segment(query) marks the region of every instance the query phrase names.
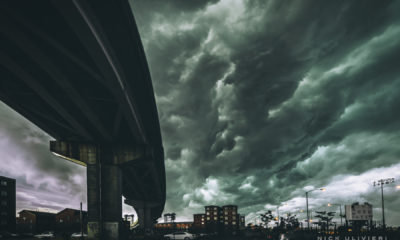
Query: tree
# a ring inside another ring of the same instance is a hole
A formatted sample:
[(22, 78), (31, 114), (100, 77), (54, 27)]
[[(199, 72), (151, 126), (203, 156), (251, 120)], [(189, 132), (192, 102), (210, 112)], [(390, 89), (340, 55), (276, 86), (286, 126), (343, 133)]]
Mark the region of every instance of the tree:
[(273, 216), (271, 211), (269, 209), (266, 213), (262, 214), (260, 214), (261, 220), (264, 226), (267, 227), (268, 227), (268, 223), (274, 219), (276, 218)]
[(285, 227), (290, 230), (298, 228), (300, 225), (298, 218), (297, 219), (296, 215), (292, 215), (289, 213), (288, 213), (286, 218), (281, 217), (281, 227)]
[(320, 222), (319, 220), (318, 225), (323, 229), (321, 230), (329, 229), (329, 227), (331, 224), (331, 222), (335, 214), (335, 212), (317, 211), (315, 212), (319, 215), (316, 215), (315, 217), (320, 219)]

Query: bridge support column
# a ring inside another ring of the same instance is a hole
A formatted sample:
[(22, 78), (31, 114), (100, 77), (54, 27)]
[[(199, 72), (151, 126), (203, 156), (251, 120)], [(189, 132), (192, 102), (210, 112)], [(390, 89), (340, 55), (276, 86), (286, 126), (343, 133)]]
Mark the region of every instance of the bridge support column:
[[(140, 146), (134, 148), (121, 146), (113, 147), (73, 142), (59, 141), (50, 141), (50, 150), (58, 156), (87, 167), (87, 197), (88, 219), (88, 224), (87, 228), (89, 240), (119, 240), (121, 236), (122, 220), (122, 173), (120, 167), (121, 164), (141, 158), (146, 155), (146, 147)], [(142, 222), (141, 226), (147, 229), (152, 229), (151, 211), (150, 207), (142, 203), (139, 218)]]
[(146, 233), (151, 232), (151, 231), (153, 227), (153, 222), (151, 216), (151, 210), (150, 206), (146, 205), (146, 203), (142, 203), (138, 204), (135, 204), (135, 211), (137, 208), (138, 220), (139, 226), (140, 228), (145, 230)]
[(100, 199), (100, 165), (96, 163), (87, 165), (87, 202), (88, 220), (87, 227), (88, 239), (96, 240), (100, 239), (101, 229), (101, 213), (100, 208), (101, 204)]
[(122, 210), (122, 184), (121, 171), (119, 167), (115, 165), (107, 165), (102, 166), (102, 176), (101, 180), (102, 182), (101, 197), (103, 228), (103, 233), (102, 239), (113, 240), (118, 240), (120, 235), (121, 230)]

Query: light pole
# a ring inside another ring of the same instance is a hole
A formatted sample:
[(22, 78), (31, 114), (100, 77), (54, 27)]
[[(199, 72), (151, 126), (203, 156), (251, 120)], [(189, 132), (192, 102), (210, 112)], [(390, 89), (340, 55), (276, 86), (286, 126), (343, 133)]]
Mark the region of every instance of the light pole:
[(373, 182), (373, 186), (380, 186), (381, 188), (382, 209), (382, 213), (383, 229), (387, 228), (386, 227), (385, 222), (384, 205), (384, 202), (383, 187), (385, 184), (389, 184), (394, 182), (396, 180), (393, 178), (389, 178), (385, 179), (381, 179)]
[(327, 189), (323, 188), (318, 188), (320, 189), (316, 189), (310, 190), (305, 192), (306, 197), (306, 201), (307, 217), (307, 226), (308, 230), (310, 230), (310, 226), (309, 224), (310, 220), (309, 215), (308, 200), (308, 194), (313, 191), (318, 190), (324, 191)]
[(328, 203), (327, 206), (329, 207), (335, 205), (340, 207), (340, 212), (341, 226), (342, 224), (342, 211), (341, 204), (334, 204)]

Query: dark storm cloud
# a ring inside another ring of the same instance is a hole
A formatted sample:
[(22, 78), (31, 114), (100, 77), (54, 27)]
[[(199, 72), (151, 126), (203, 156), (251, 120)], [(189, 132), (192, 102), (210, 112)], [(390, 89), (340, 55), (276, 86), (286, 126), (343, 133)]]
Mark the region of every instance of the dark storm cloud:
[[(261, 208), (266, 204), (276, 204), (294, 197), (293, 193), (308, 185), (328, 184), (339, 174), (360, 174), (376, 167), (391, 166), (397, 162), (398, 151), (395, 146), (399, 136), (398, 111), (394, 111), (400, 102), (397, 92), (400, 88), (398, 64), (399, 60), (399, 3), (394, 1), (228, 1), (208, 2), (201, 6), (163, 9), (140, 0), (135, 0), (132, 5), (144, 43), (154, 83), (166, 151), (168, 190), (167, 210), (179, 211), (183, 201), (187, 208), (198, 212), (203, 204), (212, 203), (220, 204), (235, 202), (250, 212)], [(164, 1), (165, 5), (172, 5), (176, 1)], [(360, 162), (367, 163), (360, 168)]]

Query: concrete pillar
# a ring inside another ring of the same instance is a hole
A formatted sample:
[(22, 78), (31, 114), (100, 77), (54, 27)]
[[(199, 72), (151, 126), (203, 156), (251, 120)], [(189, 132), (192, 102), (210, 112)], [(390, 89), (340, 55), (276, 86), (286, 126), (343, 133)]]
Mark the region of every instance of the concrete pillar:
[(151, 216), (151, 208), (149, 206), (145, 206), (144, 211), (145, 209), (144, 214), (144, 224), (145, 230), (151, 232), (153, 227), (153, 222)]
[(100, 199), (100, 166), (97, 162), (93, 164), (87, 164), (87, 197), (88, 219), (87, 229), (88, 235), (88, 239), (96, 240), (100, 239), (100, 234), (101, 230), (100, 221), (101, 214), (100, 209), (101, 204)]
[(120, 167), (112, 163), (112, 154), (104, 148), (95, 150), (97, 154), (88, 160), (87, 165), (87, 184), (88, 206), (88, 239), (91, 240), (118, 240), (120, 236), (122, 216), (122, 177)]
[[(122, 173), (120, 167), (123, 164), (137, 159), (144, 158), (147, 152), (145, 146), (126, 147), (122, 146), (114, 146), (62, 141), (50, 141), (50, 150), (58, 156), (68, 160), (87, 167), (87, 195), (88, 217), (88, 224), (87, 228), (89, 240), (117, 240), (121, 238), (122, 218)], [(151, 229), (152, 225), (150, 209), (145, 207), (144, 203), (141, 203), (142, 209), (139, 213), (141, 224), (145, 229)]]
[(109, 165), (107, 164), (102, 166), (102, 188), (101, 195), (102, 205), (103, 233), (103, 239), (112, 240), (118, 240), (120, 235), (122, 224), (121, 222), (122, 218), (122, 184), (121, 171), (119, 167), (114, 165)]
[(140, 228), (144, 229), (145, 223), (144, 225), (145, 213), (144, 208), (145, 207), (141, 206), (136, 208), (135, 209), (137, 213), (139, 228)]
[(150, 206), (145, 204), (146, 203), (140, 203), (142, 204), (137, 204), (135, 205), (135, 209), (137, 212), (138, 218), (139, 228), (144, 229), (146, 233), (152, 232), (151, 231), (153, 227), (153, 221), (151, 217), (151, 210)]

